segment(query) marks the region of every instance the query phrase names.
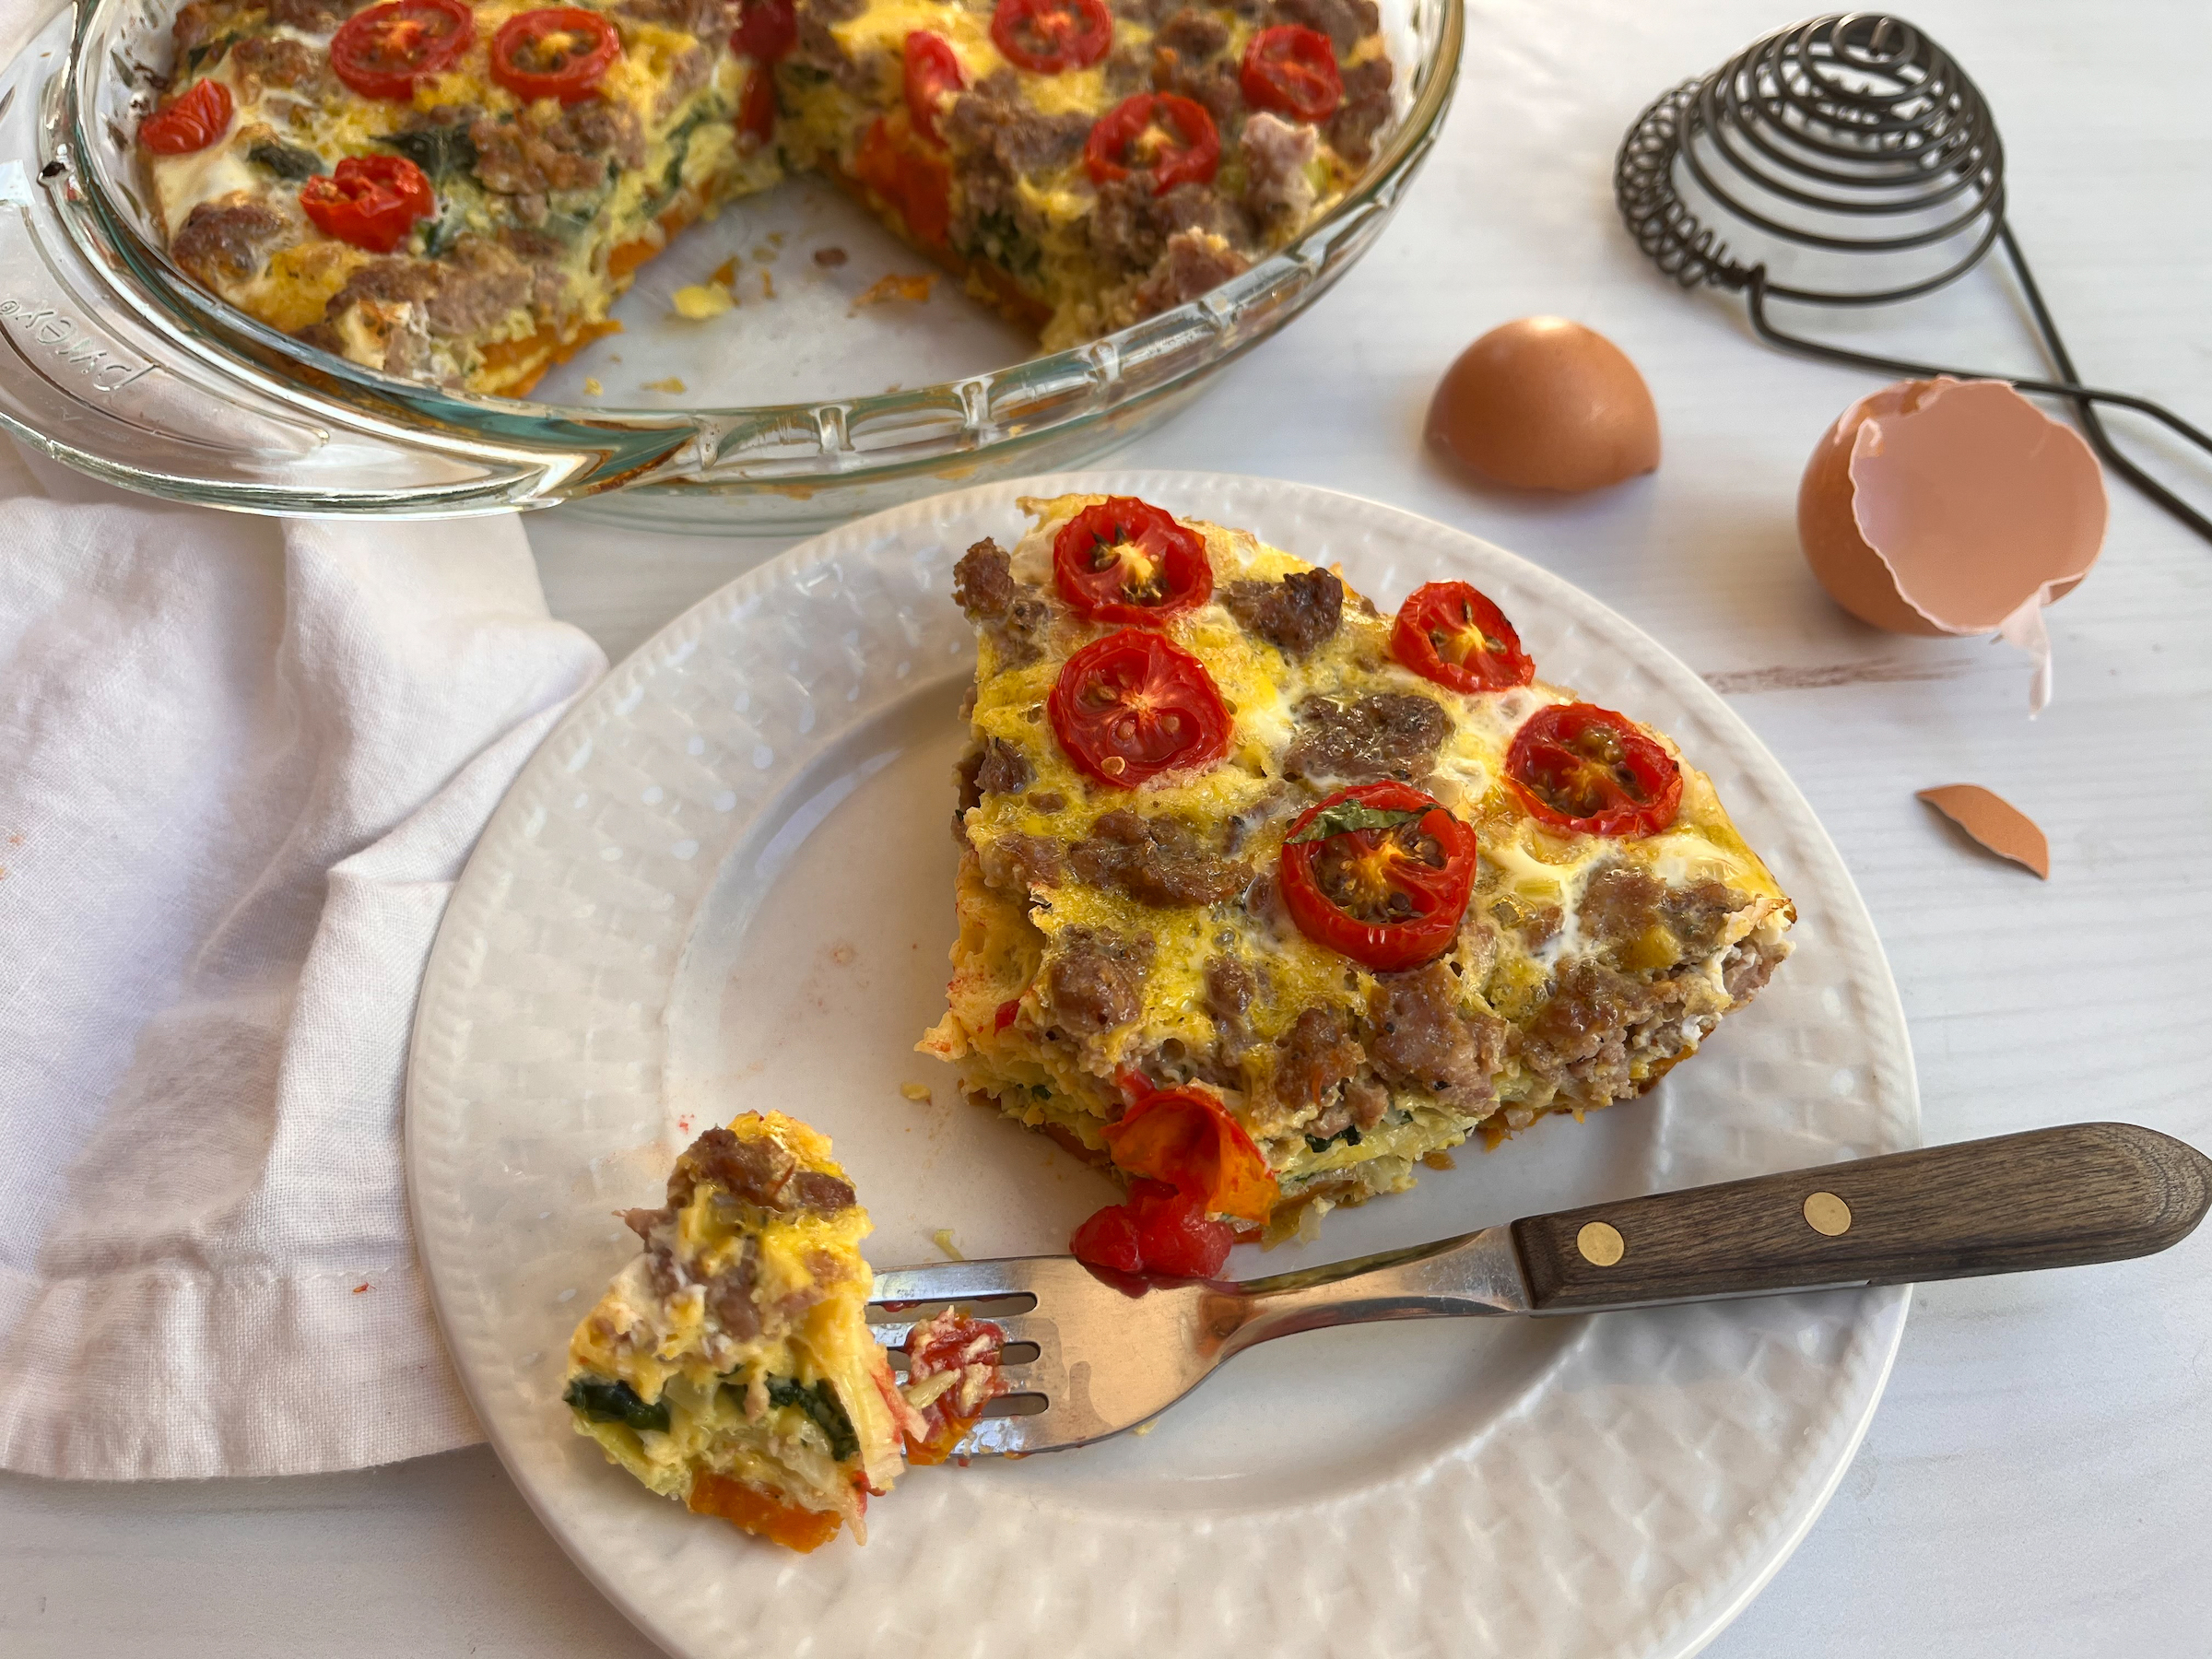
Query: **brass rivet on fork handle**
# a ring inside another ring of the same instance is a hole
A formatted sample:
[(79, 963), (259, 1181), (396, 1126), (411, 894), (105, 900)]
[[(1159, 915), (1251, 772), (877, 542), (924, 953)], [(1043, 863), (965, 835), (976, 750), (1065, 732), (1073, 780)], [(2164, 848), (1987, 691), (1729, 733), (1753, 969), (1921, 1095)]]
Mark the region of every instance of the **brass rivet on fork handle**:
[(1576, 1241), (1578, 1250), (1585, 1260), (1596, 1266), (1608, 1267), (1618, 1264), (1625, 1253), (1625, 1241), (1618, 1230), (1602, 1220), (1586, 1223), (1579, 1231)]
[(1806, 1197), (1802, 1207), (1805, 1219), (1815, 1231), (1830, 1238), (1841, 1236), (1852, 1227), (1853, 1216), (1848, 1205), (1840, 1196), (1826, 1191), (1818, 1191)]

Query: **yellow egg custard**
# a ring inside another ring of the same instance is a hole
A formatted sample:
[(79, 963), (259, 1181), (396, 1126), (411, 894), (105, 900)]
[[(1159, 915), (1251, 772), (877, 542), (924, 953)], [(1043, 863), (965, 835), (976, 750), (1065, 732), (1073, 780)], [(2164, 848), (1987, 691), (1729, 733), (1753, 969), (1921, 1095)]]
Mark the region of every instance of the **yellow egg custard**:
[(982, 541), (959, 562), (955, 595), (979, 629), (971, 747), (959, 773), (958, 919), (947, 1012), (921, 1046), (960, 1065), (977, 1094), (1088, 1159), (1178, 1192), (1215, 1216), (1281, 1231), (1307, 1213), (1412, 1185), (1415, 1171), (1479, 1130), (1492, 1142), (1550, 1112), (1587, 1111), (1646, 1090), (1755, 994), (1787, 952), (1792, 904), (1735, 829), (1710, 782), (1663, 735), (1539, 679), (1509, 619), (1466, 582), (1430, 582), (1387, 616), (1340, 580), (1239, 530), (1179, 518), (1142, 501), (1080, 495), (1024, 502), (1034, 526), (1011, 552)]

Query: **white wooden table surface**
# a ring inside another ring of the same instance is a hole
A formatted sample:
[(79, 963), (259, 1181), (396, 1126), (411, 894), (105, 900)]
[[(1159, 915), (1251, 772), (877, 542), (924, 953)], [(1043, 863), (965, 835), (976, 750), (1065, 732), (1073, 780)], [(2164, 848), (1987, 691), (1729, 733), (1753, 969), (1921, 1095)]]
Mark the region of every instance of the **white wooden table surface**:
[[(1678, 0), (1671, 5), (1481, 0), (1449, 130), (1397, 223), (1335, 293), (1123, 460), (1279, 476), (1359, 492), (1464, 526), (1545, 563), (1624, 611), (1726, 691), (1805, 788), (1865, 894), (1894, 964), (1915, 1040), (1929, 1140), (1959, 1139), (2087, 1116), (2133, 1118), (2212, 1148), (2205, 953), (2212, 910), (2212, 549), (2118, 487), (2103, 563), (2052, 616), (2057, 702), (2030, 723), (2022, 660), (2004, 646), (1883, 637), (1831, 608), (1796, 556), (1793, 512), (1797, 473), (1822, 427), (1872, 381), (1764, 351), (1726, 300), (1682, 296), (1643, 266), (1611, 213), (1612, 149), (1642, 103), (1789, 18), (1768, 0)], [(1766, 1592), (1708, 1651), (1730, 1658), (1944, 1653), (1947, 1659), (2212, 1653), (2212, 1231), (2148, 1262), (1921, 1289), (1880, 1415), (1830, 1509)], [(571, 1570), (482, 1447), (365, 1473), (271, 1481), (94, 1488), (0, 1477), (0, 1651), (11, 1655), (646, 1654), (652, 1649)], [(1912, 15), (1957, 54), (1990, 96), (2007, 140), (2014, 221), (2086, 374), (2211, 418), (2212, 12), (2192, 0), (2090, 6), (2056, 0), (1917, 0)], [(1571, 503), (1477, 493), (1431, 465), (1416, 441), (1429, 388), (1460, 346), (1498, 321), (1541, 311), (1570, 314), (1612, 335), (1643, 368), (1662, 411), (1667, 455), (1654, 477)], [(531, 524), (551, 604), (619, 653), (774, 547), (619, 534), (556, 513)], [(1991, 270), (1884, 324), (1951, 360), (2032, 368), (2009, 293)], [(1964, 780), (1994, 787), (2049, 831), (2054, 869), (2047, 885), (1976, 853), (1912, 798), (1916, 788)]]

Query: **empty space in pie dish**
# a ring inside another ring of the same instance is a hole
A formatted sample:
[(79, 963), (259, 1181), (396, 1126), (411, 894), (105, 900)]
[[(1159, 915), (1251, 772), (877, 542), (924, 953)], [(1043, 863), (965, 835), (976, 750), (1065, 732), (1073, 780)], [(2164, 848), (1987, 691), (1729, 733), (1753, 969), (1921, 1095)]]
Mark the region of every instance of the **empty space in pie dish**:
[[(942, 1013), (953, 921), (952, 771), (967, 735), (957, 712), (965, 678), (956, 675), (918, 689), (826, 749), (772, 805), (725, 863), (691, 930), (669, 1007), (666, 1099), (692, 1129), (772, 1103), (826, 1133), (877, 1226), (865, 1253), (877, 1266), (941, 1260), (932, 1234), (946, 1229), (967, 1257), (1064, 1253), (1075, 1226), (1119, 1190), (1043, 1137), (959, 1097), (955, 1068), (912, 1051), (917, 1036)], [(1310, 1501), (1410, 1474), (1496, 1425), (1583, 1331), (1581, 1322), (1470, 1319), (1362, 1327), (1288, 1337), (1240, 1356), (1143, 1435), (1016, 1464), (982, 1458), (959, 1477), (1019, 1487), (1022, 1500), (1182, 1512)], [(1236, 1250), (1227, 1271), (1253, 1277), (1430, 1241), (1568, 1203), (1593, 1180), (1622, 1193), (1652, 1183), (1659, 1119), (1653, 1096), (1633, 1108), (1543, 1123), (1493, 1155), (1467, 1143), (1451, 1171), (1423, 1171), (1416, 1190), (1329, 1214), (1315, 1242)], [(910, 1081), (928, 1085), (926, 1104), (900, 1093)]]
[[(960, 282), (901, 242), (861, 206), (818, 176), (796, 174), (767, 192), (730, 203), (716, 218), (688, 227), (643, 268), (611, 313), (623, 326), (549, 371), (532, 393), (534, 401), (587, 406), (746, 407), (820, 401), (919, 388), (1006, 368), (1039, 354), (1034, 336), (965, 292)], [(697, 321), (677, 314), (672, 297), (679, 288), (713, 285), (726, 264), (733, 309)], [(929, 277), (927, 300), (891, 299), (859, 303), (885, 276)], [(833, 247), (847, 255), (841, 265), (819, 265), (813, 254)]]

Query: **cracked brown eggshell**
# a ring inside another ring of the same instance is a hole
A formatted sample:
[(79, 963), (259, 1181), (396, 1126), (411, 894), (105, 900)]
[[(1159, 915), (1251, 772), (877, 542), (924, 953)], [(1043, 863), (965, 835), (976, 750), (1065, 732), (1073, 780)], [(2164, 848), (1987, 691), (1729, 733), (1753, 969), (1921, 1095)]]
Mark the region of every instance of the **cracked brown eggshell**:
[(1477, 475), (1512, 488), (1571, 492), (1604, 488), (1654, 470), (1660, 460), (1660, 425), (1648, 387), (1630, 359), (1602, 335), (1564, 318), (1539, 315), (1505, 324), (1479, 337), (1454, 361), (1437, 388), (1428, 414), (1427, 441)]
[(1801, 547), (1817, 579), (1840, 606), (1861, 619), (1889, 631), (1931, 636), (1997, 632), (2030, 602), (2052, 603), (2076, 587), (2101, 549), (2108, 511), (2101, 472), (2085, 440), (2068, 425), (2052, 418), (2004, 382), (1941, 379), (1896, 382), (1853, 403), (1823, 436), (1803, 474), (1796, 509)]

